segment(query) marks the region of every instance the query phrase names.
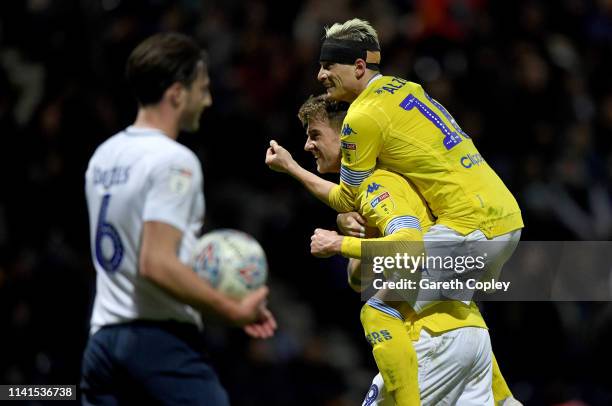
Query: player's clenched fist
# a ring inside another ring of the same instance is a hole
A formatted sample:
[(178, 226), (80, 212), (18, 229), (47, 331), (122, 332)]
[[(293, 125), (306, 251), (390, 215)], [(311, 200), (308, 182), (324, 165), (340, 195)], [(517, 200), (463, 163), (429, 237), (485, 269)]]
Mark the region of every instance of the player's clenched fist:
[(326, 230), (316, 228), (311, 239), (311, 254), (317, 257), (325, 258), (337, 254), (341, 253), (342, 239), (344, 238), (335, 231)]
[(270, 146), (267, 150), (266, 154), (265, 163), (273, 170), (280, 172), (289, 172), (292, 165), (295, 165), (295, 162), (290, 153), (284, 148), (278, 144), (275, 140), (270, 140)]

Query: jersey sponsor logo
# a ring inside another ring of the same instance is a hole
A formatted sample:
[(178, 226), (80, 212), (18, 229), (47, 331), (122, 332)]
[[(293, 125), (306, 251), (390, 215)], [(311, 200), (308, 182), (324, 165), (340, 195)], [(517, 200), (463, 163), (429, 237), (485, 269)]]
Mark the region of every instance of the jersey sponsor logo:
[[(372, 208), (374, 208), (380, 203), (384, 200), (390, 197), (390, 196), (389, 192), (385, 192), (383, 193), (372, 200), (371, 203), (370, 202)], [(374, 184), (375, 185), (379, 187), (380, 187), (380, 185)], [(368, 188), (370, 187), (369, 185)]]
[(388, 330), (384, 329), (379, 331), (375, 331), (371, 333), (366, 335), (366, 339), (371, 345), (375, 345), (377, 343), (382, 343), (382, 342), (391, 340), (393, 338), (391, 334)]
[(94, 166), (93, 173), (93, 181), (94, 185), (101, 185), (105, 188), (108, 189), (113, 186), (118, 185), (125, 184), (129, 179), (130, 166), (117, 166), (107, 169), (102, 169)]
[(351, 143), (343, 141), (341, 143), (341, 147), (344, 149), (352, 150), (356, 150), (356, 145), (355, 143)]
[(347, 122), (343, 127), (341, 132), (343, 136), (348, 136), (352, 134), (357, 134), (350, 126)]
[(356, 144), (343, 141), (341, 143), (343, 158), (347, 164), (351, 164), (355, 162), (356, 162)]
[(384, 218), (393, 214), (395, 210), (395, 204), (389, 192), (386, 191), (375, 198), (371, 201), (371, 205), (377, 216)]
[(485, 162), (483, 157), (478, 153), (474, 154), (468, 154), (460, 158), (460, 162), (462, 166), (469, 169), (471, 167), (480, 165)]
[(383, 187), (382, 185), (378, 184), (375, 182), (374, 182), (369, 185), (368, 185), (366, 193), (366, 198), (368, 197), (370, 193), (372, 193), (376, 192), (379, 188)]
[(185, 195), (189, 191), (192, 179), (193, 174), (189, 169), (174, 167), (170, 169), (170, 181), (169, 185), (172, 192), (179, 195)]

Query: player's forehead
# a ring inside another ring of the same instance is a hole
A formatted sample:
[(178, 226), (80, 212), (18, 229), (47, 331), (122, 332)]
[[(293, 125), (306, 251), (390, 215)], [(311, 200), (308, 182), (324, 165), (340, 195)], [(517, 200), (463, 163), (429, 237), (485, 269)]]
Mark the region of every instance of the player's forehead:
[(337, 72), (339, 73), (350, 70), (350, 68), (354, 65), (350, 64), (345, 64), (332, 61), (320, 61), (319, 63), (321, 68), (325, 69), (326, 70)]
[(327, 117), (315, 117), (308, 119), (307, 124), (306, 131), (308, 135), (315, 134), (325, 133), (332, 130), (330, 122)]

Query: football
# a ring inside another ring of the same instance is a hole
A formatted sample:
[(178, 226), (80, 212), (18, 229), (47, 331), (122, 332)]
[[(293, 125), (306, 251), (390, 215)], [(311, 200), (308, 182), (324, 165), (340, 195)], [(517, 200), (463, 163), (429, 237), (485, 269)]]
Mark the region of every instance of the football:
[(255, 238), (246, 233), (231, 229), (220, 229), (205, 234), (197, 241), (193, 254), (193, 266), (198, 275), (208, 281), (218, 290), (236, 299), (240, 299), (250, 292), (264, 285), (267, 278), (267, 263), (264, 251)]

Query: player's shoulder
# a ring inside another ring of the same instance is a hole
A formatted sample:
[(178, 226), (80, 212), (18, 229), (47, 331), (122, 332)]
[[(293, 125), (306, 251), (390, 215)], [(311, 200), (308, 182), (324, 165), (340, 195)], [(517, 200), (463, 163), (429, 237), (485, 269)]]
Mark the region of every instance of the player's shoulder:
[(355, 135), (359, 135), (357, 128), (368, 132), (372, 130), (380, 129), (384, 128), (388, 119), (380, 107), (370, 103), (357, 103), (350, 106), (346, 116), (343, 121), (343, 126), (341, 132), (341, 136)]
[(90, 163), (97, 161), (102, 161), (108, 158), (107, 157), (116, 155), (116, 151), (121, 150), (123, 146), (123, 142), (122, 139), (125, 131), (123, 130), (116, 133), (108, 138), (99, 145), (96, 148), (90, 159)]
[(198, 163), (199, 161), (195, 153), (191, 150), (185, 146), (174, 140), (168, 137), (164, 137), (156, 147), (158, 152), (162, 157), (169, 158), (173, 160), (183, 160), (189, 163)]
[(377, 182), (384, 182), (390, 185), (396, 185), (398, 184), (403, 186), (405, 183), (408, 187), (407, 180), (402, 176), (394, 172), (387, 170), (388, 169), (376, 168), (369, 177), (366, 178), (360, 187), (363, 188), (366, 181)]
[(358, 192), (362, 199), (367, 200), (382, 193), (387, 193), (411, 204), (419, 206), (423, 200), (416, 188), (408, 179), (397, 173), (384, 169), (376, 168), (373, 173), (362, 182)]
[(363, 196), (368, 197), (374, 193), (374, 192), (388, 190), (402, 190), (405, 188), (410, 187), (402, 176), (390, 171), (383, 169), (377, 169), (363, 181), (359, 187), (359, 191)]
[(368, 104), (372, 105), (383, 104), (395, 98), (393, 97), (399, 94), (412, 93), (417, 93), (422, 91), (422, 87), (419, 84), (397, 76), (381, 76), (369, 87), (364, 101)]
[(127, 127), (126, 129), (119, 132), (109, 138), (100, 145), (93, 154), (91, 161), (103, 161), (107, 159), (115, 160), (118, 154), (131, 157), (130, 161), (138, 161), (152, 168), (169, 164), (175, 164), (192, 167), (196, 169), (200, 167), (199, 160), (193, 151), (164, 134), (160, 131), (155, 129), (150, 129)]

